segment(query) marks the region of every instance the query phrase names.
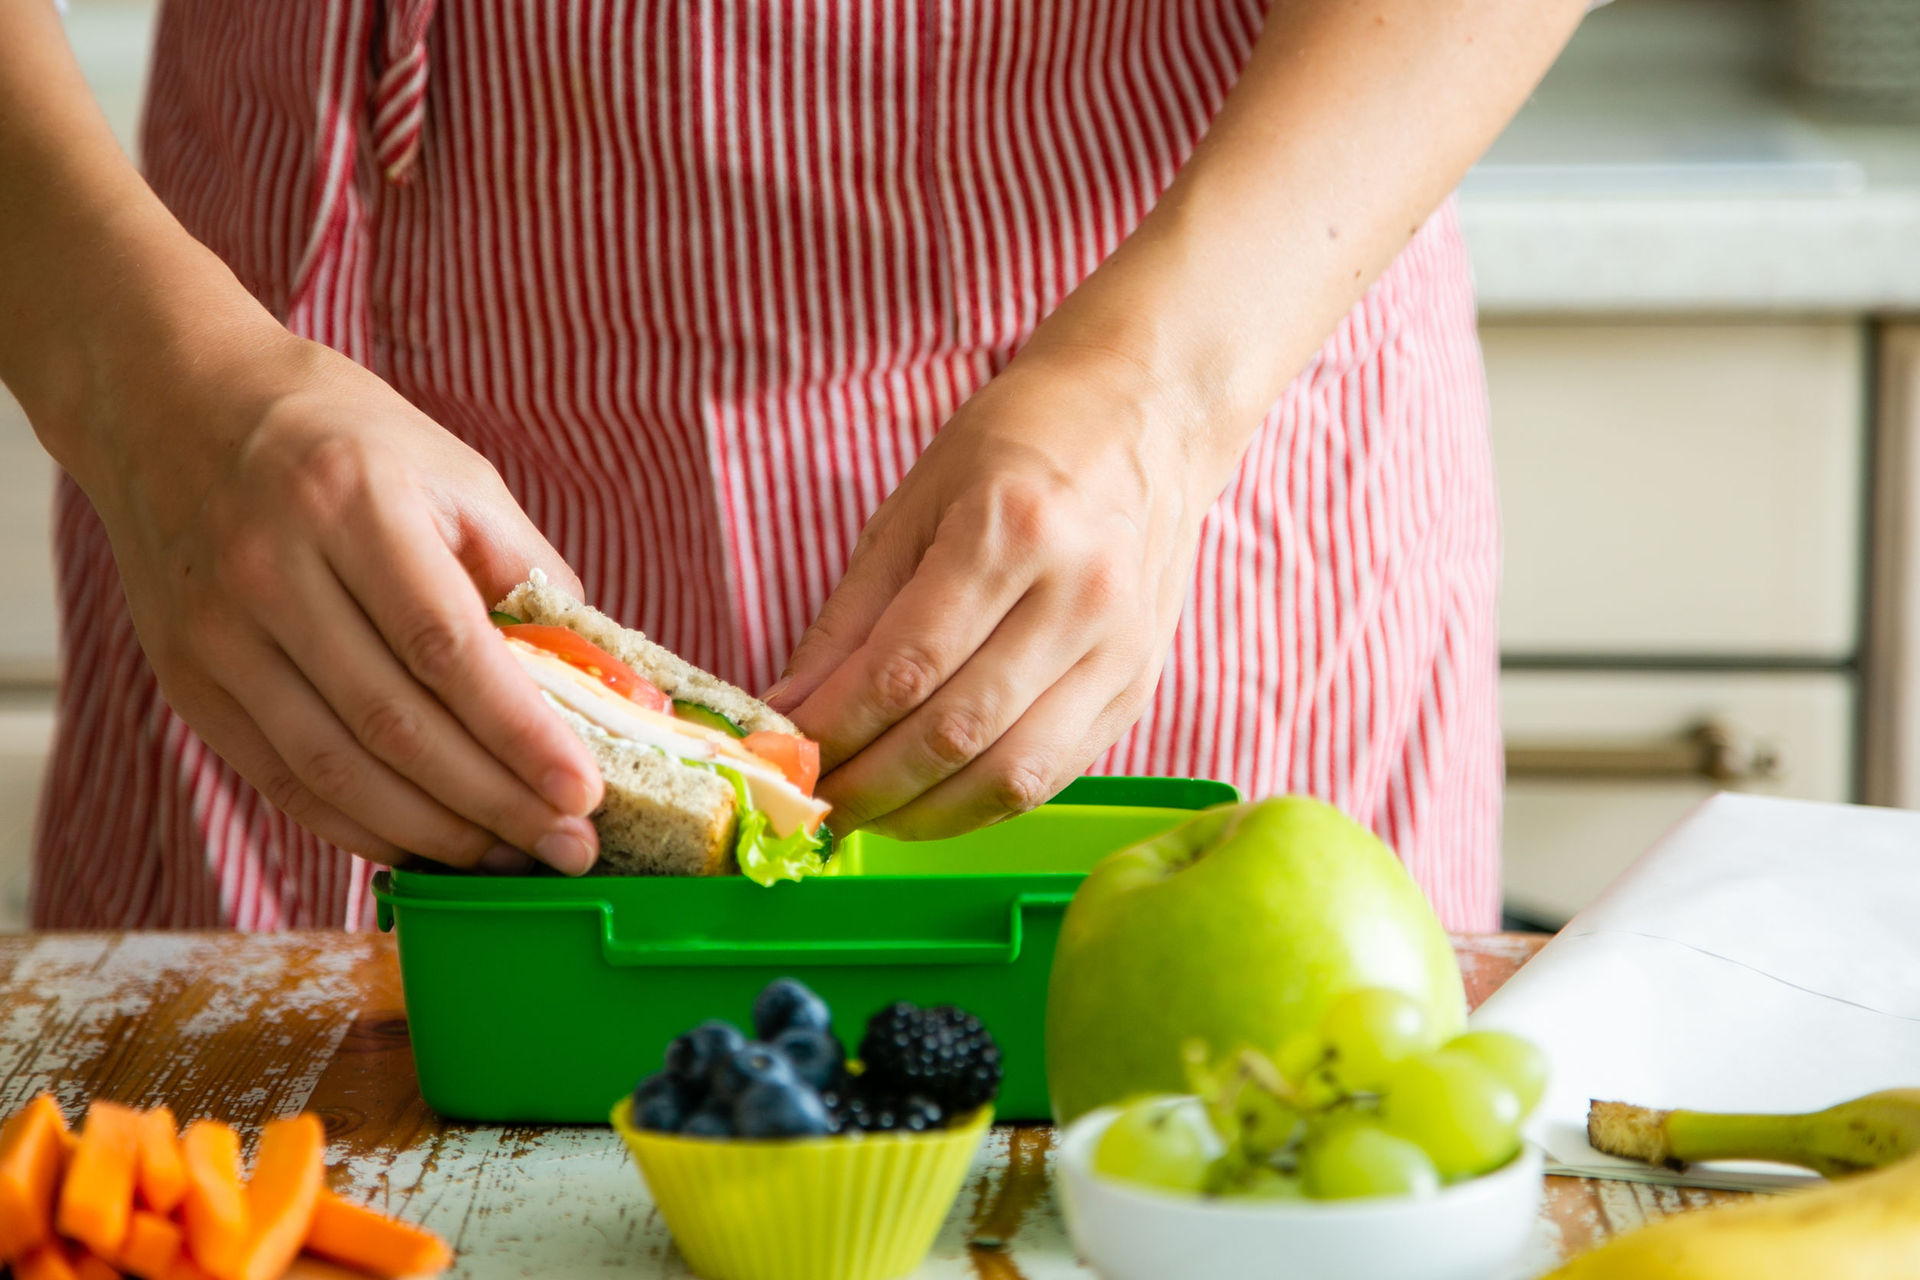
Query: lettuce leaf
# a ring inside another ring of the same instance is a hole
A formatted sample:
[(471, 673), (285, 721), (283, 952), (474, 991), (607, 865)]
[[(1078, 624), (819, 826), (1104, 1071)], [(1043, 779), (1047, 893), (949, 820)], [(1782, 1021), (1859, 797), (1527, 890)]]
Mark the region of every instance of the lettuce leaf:
[(725, 765), (713, 762), (697, 762), (728, 780), (735, 792), (737, 817), (736, 860), (743, 874), (763, 886), (770, 886), (778, 880), (798, 880), (824, 870), (830, 838), (824, 826), (813, 836), (801, 828), (784, 837), (775, 836), (770, 831), (766, 815), (750, 803), (745, 782), (740, 773)]

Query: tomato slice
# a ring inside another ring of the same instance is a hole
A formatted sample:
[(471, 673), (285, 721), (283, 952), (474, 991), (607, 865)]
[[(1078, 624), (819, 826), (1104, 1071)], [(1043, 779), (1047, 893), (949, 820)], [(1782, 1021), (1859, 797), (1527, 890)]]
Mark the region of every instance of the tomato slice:
[(760, 731), (748, 734), (741, 741), (741, 745), (776, 766), (801, 791), (810, 796), (818, 779), (820, 766), (819, 743), (803, 736), (773, 731)]
[(499, 627), (501, 634), (541, 649), (599, 680), (614, 691), (645, 708), (670, 714), (672, 702), (660, 689), (619, 660), (566, 627), (522, 623)]

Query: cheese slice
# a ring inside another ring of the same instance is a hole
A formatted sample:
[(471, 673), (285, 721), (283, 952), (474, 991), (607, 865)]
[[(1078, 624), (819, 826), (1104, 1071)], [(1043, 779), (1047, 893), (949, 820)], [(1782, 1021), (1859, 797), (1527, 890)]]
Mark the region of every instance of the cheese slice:
[(730, 734), (642, 707), (591, 676), (545, 650), (511, 637), (504, 637), (515, 659), (553, 701), (596, 724), (609, 734), (641, 746), (659, 749), (679, 760), (722, 764), (742, 775), (750, 803), (764, 814), (775, 837), (785, 837), (802, 830), (816, 831), (832, 806), (798, 789), (775, 765), (749, 750)]

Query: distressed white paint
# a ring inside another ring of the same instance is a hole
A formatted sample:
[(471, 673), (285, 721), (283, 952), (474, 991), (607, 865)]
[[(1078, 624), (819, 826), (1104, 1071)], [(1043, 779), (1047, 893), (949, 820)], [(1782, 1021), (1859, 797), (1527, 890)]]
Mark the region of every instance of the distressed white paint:
[[(242, 949), (220, 935), (149, 933), (120, 936), (47, 934), (34, 937), (6, 979), (0, 1011), (0, 1115), (10, 1114), (51, 1081), (70, 1117), (78, 1118), (100, 1079), (128, 1080), (127, 1062), (143, 1057), (134, 1042), (163, 1033), (174, 1050), (161, 1062), (149, 1062), (138, 1084), (126, 1083), (102, 1096), (142, 1107), (187, 1097), (202, 1099), (209, 1113), (230, 1118), (284, 1113), (302, 1106), (346, 1033), (359, 1000), (354, 968), (364, 958), (361, 950), (317, 945), (312, 935), (261, 936)], [(252, 1038), (270, 1023), (289, 1041), (296, 1032), (307, 1040), (300, 1052), (263, 1054), (239, 1071), (230, 1046)], [(161, 991), (177, 992), (188, 1016), (161, 1031), (150, 1024)], [(302, 981), (286, 987), (285, 974), (297, 964)]]
[[(682, 1280), (690, 1276), (617, 1135), (600, 1128), (494, 1128), (474, 1126), (450, 1129), (420, 1148), (397, 1153), (391, 1161), (343, 1154), (337, 1160), (349, 1179), (342, 1190), (445, 1235), (458, 1251), (454, 1280), (561, 1280), (618, 1275), (641, 1280)], [(991, 1196), (1007, 1163), (1008, 1136), (998, 1131), (986, 1143), (917, 1280), (1085, 1280), (1095, 1274), (1077, 1261), (1057, 1204), (1048, 1193), (1030, 1208), (997, 1259), (973, 1260), (967, 1247), (982, 1195)], [(1489, 1280), (1528, 1280), (1558, 1266), (1557, 1229), (1545, 1220), (1510, 1273)]]

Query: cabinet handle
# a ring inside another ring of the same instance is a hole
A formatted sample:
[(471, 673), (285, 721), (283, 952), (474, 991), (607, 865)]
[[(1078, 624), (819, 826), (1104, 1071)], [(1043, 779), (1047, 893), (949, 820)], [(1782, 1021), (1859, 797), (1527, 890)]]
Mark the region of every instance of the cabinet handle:
[(1509, 779), (1707, 781), (1734, 787), (1775, 779), (1781, 772), (1779, 753), (1773, 745), (1743, 736), (1719, 719), (1706, 719), (1670, 739), (1643, 743), (1605, 745), (1510, 742), (1506, 748), (1506, 766)]

